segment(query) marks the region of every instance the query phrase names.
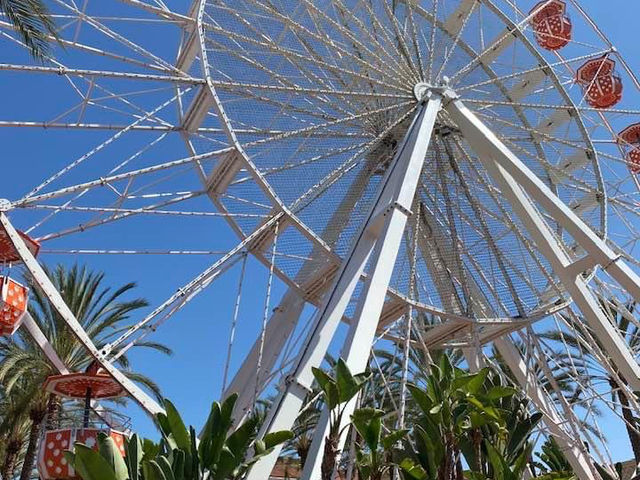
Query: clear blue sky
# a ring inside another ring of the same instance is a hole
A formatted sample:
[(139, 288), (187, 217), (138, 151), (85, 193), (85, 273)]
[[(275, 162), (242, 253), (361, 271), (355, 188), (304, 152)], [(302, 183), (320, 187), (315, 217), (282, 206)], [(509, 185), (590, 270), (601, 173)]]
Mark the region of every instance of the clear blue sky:
[[(177, 404), (187, 421), (199, 427), (206, 416), (211, 401), (219, 396), (233, 303), (229, 299), (235, 297), (239, 271), (238, 267), (226, 275), (161, 329), (152, 339), (170, 344), (176, 354), (170, 358), (146, 352), (132, 354), (134, 368), (152, 377), (160, 384), (165, 394)], [(8, 129), (0, 129), (0, 143), (4, 150), (3, 163), (17, 160), (9, 172), (20, 175), (25, 174), (28, 181), (16, 181), (10, 175), (0, 179), (0, 197), (19, 198), (43, 176), (29, 176), (24, 159), (47, 159), (52, 170), (85, 152), (102, 137), (97, 133), (81, 137), (75, 134), (47, 136), (38, 130), (23, 133), (20, 142), (15, 141), (15, 133)], [(118, 285), (140, 276), (139, 294), (149, 299), (153, 305), (165, 299), (179, 285), (190, 278), (215, 258), (189, 257), (110, 257), (89, 256), (78, 258), (108, 273), (108, 281)], [(222, 221), (185, 220), (179, 230), (149, 238), (148, 232), (162, 232), (162, 219), (150, 219), (146, 225), (150, 228), (131, 231), (126, 243), (119, 243), (121, 230), (106, 227), (94, 244), (103, 245), (106, 237), (113, 237), (106, 245), (119, 246), (143, 245), (149, 248), (176, 248), (219, 249), (230, 248), (237, 240)], [(626, 58), (634, 70), (640, 72), (640, 48), (638, 40), (638, 20), (640, 16), (640, 0), (584, 0), (583, 5)], [(264, 304), (264, 292), (267, 279), (265, 269), (250, 260), (248, 267), (237, 342), (238, 350), (246, 349), (259, 330)], [(3, 103), (0, 107), (0, 120), (6, 120), (37, 107), (39, 95), (47, 95), (41, 89), (41, 79), (30, 85), (22, 75), (2, 75)], [(151, 422), (136, 406), (127, 409), (133, 419), (134, 427), (144, 435), (156, 436)], [(621, 460), (630, 457), (624, 433), (611, 432), (610, 437), (614, 458)], [(19, 56), (1, 49), (6, 43), (0, 43), (0, 62), (21, 62)], [(179, 146), (171, 142), (163, 152), (170, 159), (180, 158), (184, 151), (178, 153)], [(284, 288), (276, 283), (270, 308), (274, 308)], [(68, 261), (69, 257), (49, 256), (42, 257), (47, 262)], [(70, 243), (63, 246), (89, 248), (93, 246)], [(232, 359), (232, 369), (242, 359), (236, 354)], [(170, 42), (168, 38), (158, 35), (158, 42)], [(56, 99), (47, 98), (46, 102), (55, 103)], [(204, 208), (202, 204), (194, 204), (194, 208)], [(215, 240), (208, 244), (207, 237)], [(19, 118), (29, 119), (29, 114)]]

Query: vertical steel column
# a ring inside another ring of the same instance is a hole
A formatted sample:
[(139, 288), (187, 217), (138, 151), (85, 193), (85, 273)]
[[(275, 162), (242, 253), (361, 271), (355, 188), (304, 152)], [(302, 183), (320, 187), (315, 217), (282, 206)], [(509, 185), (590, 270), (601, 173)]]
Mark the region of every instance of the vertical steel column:
[[(615, 364), (624, 378), (634, 390), (640, 390), (640, 369), (626, 343), (606, 316), (581, 275), (583, 271), (591, 266), (600, 265), (638, 300), (640, 300), (640, 278), (595, 233), (504, 145), (490, 129), (457, 98), (451, 98), (446, 109), (485, 168), (500, 187), (503, 194), (529, 232), (537, 247), (549, 262), (552, 268)], [(574, 239), (587, 253), (587, 257), (574, 263), (558, 241), (553, 232), (527, 194), (536, 201), (571, 234)]]
[[(388, 170), (376, 200), (364, 225), (357, 237), (337, 276), (333, 289), (326, 295), (312, 330), (307, 338), (292, 372), (278, 397), (275, 401), (264, 424), (261, 434), (291, 428), (313, 381), (311, 368), (320, 365), (363, 271), (366, 265), (370, 262), (370, 271), (359, 298), (349, 334), (343, 350), (345, 361), (353, 372), (364, 370), (368, 362), (370, 351), (393, 269), (413, 200), (435, 122), (442, 103), (441, 95), (431, 92), (422, 99), (417, 115), (408, 131), (404, 141)], [(247, 480), (263, 480), (268, 478), (281, 450), (277, 448), (268, 456), (262, 458), (250, 471)], [(320, 462), (318, 440), (313, 439), (316, 447), (307, 460), (312, 472)], [(325, 426), (319, 425), (316, 431), (316, 437), (324, 439)]]

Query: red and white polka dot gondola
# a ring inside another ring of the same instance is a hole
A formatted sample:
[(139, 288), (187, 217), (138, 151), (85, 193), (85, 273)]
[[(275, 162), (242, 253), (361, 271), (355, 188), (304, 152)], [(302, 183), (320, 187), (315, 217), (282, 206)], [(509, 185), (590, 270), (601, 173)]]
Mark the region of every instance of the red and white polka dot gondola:
[(40, 445), (38, 461), (38, 470), (43, 480), (70, 480), (79, 478), (64, 456), (63, 451), (73, 449), (74, 443), (81, 443), (96, 450), (98, 449), (98, 436), (101, 432), (112, 438), (121, 455), (125, 457), (125, 433), (109, 428), (97, 428), (89, 427), (88, 421), (91, 399), (103, 399), (119, 397), (125, 394), (123, 388), (107, 373), (102, 369), (98, 363), (94, 363), (84, 372), (50, 376), (45, 383), (44, 387), (46, 391), (58, 396), (69, 398), (85, 400), (85, 417), (83, 426), (50, 430), (45, 433)]
[(615, 72), (615, 61), (605, 56), (600, 58), (589, 60), (577, 70), (576, 80), (585, 90), (585, 99), (591, 107), (601, 109), (611, 108), (622, 100), (623, 85), (620, 77)]
[(27, 309), (28, 293), (28, 289), (8, 276), (0, 276), (0, 335), (5, 336), (14, 334), (20, 326)]
[[(13, 263), (21, 261), (21, 259), (8, 236), (4, 228), (0, 227), (0, 263)], [(18, 233), (31, 253), (35, 256), (37, 255), (40, 249), (40, 244), (24, 232), (18, 231)]]
[(564, 47), (571, 41), (572, 35), (572, 24), (570, 19), (566, 13), (566, 3), (561, 0), (554, 0), (550, 2), (545, 0), (535, 6), (530, 12), (538, 12), (533, 15), (531, 22), (535, 35), (537, 43), (544, 49), (553, 51), (558, 50)]
[(618, 134), (619, 142), (624, 150), (626, 151), (625, 157), (631, 173), (636, 174), (640, 174), (640, 123), (631, 125)]
[(79, 478), (73, 468), (68, 462), (64, 455), (65, 451), (72, 449), (75, 443), (81, 443), (95, 450), (98, 449), (97, 439), (99, 433), (103, 432), (112, 438), (121, 455), (125, 457), (125, 434), (118, 431), (109, 429), (83, 428), (68, 428), (64, 429), (47, 431), (41, 441), (41, 446), (38, 461), (38, 470), (41, 478), (45, 480), (70, 480)]

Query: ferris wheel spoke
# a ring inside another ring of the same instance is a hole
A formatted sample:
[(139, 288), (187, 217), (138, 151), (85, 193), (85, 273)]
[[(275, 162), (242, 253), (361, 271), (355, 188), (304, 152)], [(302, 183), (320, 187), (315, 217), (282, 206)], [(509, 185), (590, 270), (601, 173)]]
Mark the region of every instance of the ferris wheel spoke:
[[(370, 41), (372, 46), (383, 58), (378, 56), (381, 65), (386, 65), (390, 63), (393, 67), (403, 78), (407, 79), (411, 78), (411, 72), (406, 65), (398, 60), (395, 50), (389, 50), (394, 44), (388, 34), (387, 30), (380, 22), (377, 14), (374, 13), (368, 0), (359, 0), (356, 6), (352, 8), (342, 0), (333, 0), (332, 2), (336, 7), (346, 27), (350, 21), (357, 26), (357, 33), (353, 31), (353, 35), (359, 35)], [(356, 15), (361, 8), (365, 17), (363, 21)], [(369, 22), (368, 26), (364, 21)]]
[(242, 253), (258, 236), (270, 229), (282, 218), (283, 213), (274, 215), (213, 264), (181, 288), (142, 320), (133, 326), (117, 339), (103, 349), (101, 353), (104, 358), (129, 339), (128, 346), (137, 339), (129, 340), (134, 335), (153, 322), (158, 326), (158, 322), (163, 323), (197, 295), (242, 256), (238, 253)]
[[(370, 69), (379, 75), (389, 78), (394, 78), (386, 73), (381, 67), (386, 65), (386, 62), (379, 56), (377, 52), (366, 46), (351, 29), (348, 28), (348, 23), (340, 23), (334, 19), (325, 12), (315, 6), (314, 2), (307, 0), (301, 2), (306, 5), (309, 13), (313, 12), (324, 21), (349, 42), (350, 42), (354, 51), (353, 56), (362, 60), (365, 56), (373, 59), (363, 68)], [(314, 39), (323, 38), (323, 40), (329, 37), (324, 31), (325, 35), (317, 35), (307, 31), (304, 33), (312, 34)], [(351, 8), (344, 5), (339, 5), (338, 11), (343, 12)], [(322, 28), (319, 23), (314, 22), (318, 31)], [(335, 2), (336, 7), (340, 2)], [(337, 51), (342, 54), (343, 52), (339, 50)]]
[(416, 83), (421, 80), (422, 76), (414, 61), (413, 57), (407, 45), (404, 32), (399, 24), (399, 20), (389, 4), (388, 0), (382, 0), (382, 5), (388, 21), (391, 27), (393, 38), (398, 47), (398, 52), (404, 59), (412, 74), (412, 80)]
[(440, 80), (446, 68), (460, 41), (469, 21), (471, 18), (475, 10), (477, 5), (479, 4), (479, 0), (473, 0), (472, 4), (470, 5), (469, 10), (466, 14), (453, 41), (452, 45), (448, 47), (447, 52), (443, 60), (439, 70), (436, 75), (436, 82)]
[(498, 76), (484, 81), (465, 85), (460, 84), (456, 87), (456, 91), (460, 93), (476, 89), (480, 87), (496, 83), (504, 83), (505, 81), (515, 79), (539, 72), (544, 72), (550, 69), (554, 69), (557, 67), (564, 67), (591, 59), (595, 57), (603, 55), (611, 51), (608, 49), (606, 50), (601, 50), (588, 54), (575, 57), (567, 58), (557, 62), (540, 65), (505, 75)]
[(69, 4), (67, 0), (51, 0), (56, 4), (67, 10), (74, 12), (82, 21), (93, 27), (97, 31), (101, 33), (107, 37), (139, 54), (139, 55), (152, 61), (157, 65), (162, 67), (179, 75), (182, 72), (172, 64), (160, 58), (141, 46), (112, 30), (107, 27), (90, 16), (86, 15), (73, 5)]
[(134, 127), (162, 110), (175, 101), (177, 97), (175, 96), (155, 108), (155, 109), (143, 116), (137, 119), (127, 127), (121, 130), (86, 154), (71, 163), (53, 175), (36, 187), (21, 199), (18, 203), (31, 199), (41, 190), (73, 169), (115, 141)]
[[(227, 36), (242, 43), (253, 45), (258, 48), (281, 56), (288, 61), (292, 61), (309, 62), (309, 59), (304, 52), (299, 52), (271, 43), (266, 43), (257, 39), (240, 34), (228, 31), (214, 25), (209, 24), (205, 27), (210, 31), (222, 35)], [(382, 77), (387, 79), (387, 81), (382, 81), (367, 75), (354, 71), (342, 66), (329, 63), (318, 59), (311, 63), (311, 66), (317, 68), (321, 67), (326, 71), (331, 73), (337, 77), (348, 76), (359, 79), (367, 84), (370, 83), (374, 84), (386, 91), (406, 92), (406, 88), (397, 83), (397, 79), (385, 73)], [(372, 70), (371, 65), (365, 62), (364, 68), (368, 68)], [(363, 92), (362, 95), (372, 92)]]
[(219, 157), (234, 150), (233, 147), (227, 148), (189, 157), (128, 172), (101, 178), (50, 192), (27, 197), (13, 203), (13, 208), (19, 208), (40, 202), (56, 198), (80, 191), (102, 186), (119, 181), (176, 167), (184, 166), (186, 164), (194, 163), (212, 159)]
[[(529, 109), (558, 110), (567, 110), (567, 105), (556, 105), (532, 103), (493, 100), (471, 99), (465, 99), (465, 103), (483, 105), (495, 105), (514, 106)], [(608, 114), (618, 114), (636, 116), (640, 115), (640, 110), (622, 109), (611, 108), (606, 110)], [(602, 109), (581, 106), (577, 106), (574, 108), (580, 112), (598, 113), (602, 113)]]
[(64, 66), (52, 67), (37, 65), (30, 65), (8, 64), (0, 64), (0, 70), (34, 73), (50, 74), (62, 76), (77, 76), (97, 78), (118, 78), (130, 80), (153, 81), (167, 82), (173, 84), (198, 85), (206, 84), (206, 80), (185, 76), (173, 76), (153, 74), (146, 74), (130, 72), (107, 71), (97, 70), (68, 68)]
[[(39, 205), (31, 205), (24, 208), (31, 209), (54, 210), (72, 212), (90, 212), (114, 214), (143, 214), (173, 216), (208, 217), (227, 217), (250, 218), (264, 218), (269, 214), (231, 213), (195, 211), (173, 210), (164, 210), (151, 207), (143, 207), (134, 209), (126, 208), (94, 207), (90, 206), (52, 205), (47, 205), (41, 204)], [(192, 192), (192, 193), (184, 195), (178, 200), (173, 200), (170, 202), (189, 200), (201, 195), (203, 192)]]
[(500, 33), (496, 39), (473, 59), (466, 65), (461, 68), (450, 78), (451, 84), (455, 84), (456, 81), (477, 67), (482, 64), (490, 64), (498, 57), (500, 52), (502, 51), (514, 42), (516, 38), (513, 33), (513, 28), (520, 32), (545, 5), (542, 4), (533, 10), (525, 17), (517, 23), (514, 23), (514, 27), (508, 25), (505, 32)]
[(195, 27), (195, 21), (192, 17), (180, 14), (171, 10), (165, 5), (162, 7), (151, 5), (150, 3), (139, 0), (119, 0), (119, 2), (130, 5), (154, 14), (165, 19), (182, 23), (186, 25)]
[(320, 130), (321, 131), (325, 129), (351, 123), (357, 120), (365, 118), (375, 114), (397, 110), (401, 110), (411, 108), (414, 102), (408, 101), (384, 107), (361, 114), (355, 114), (333, 121), (315, 125), (297, 130), (283, 133), (262, 139), (246, 143), (245, 147), (254, 147), (263, 144), (283, 140), (294, 137), (305, 136)]

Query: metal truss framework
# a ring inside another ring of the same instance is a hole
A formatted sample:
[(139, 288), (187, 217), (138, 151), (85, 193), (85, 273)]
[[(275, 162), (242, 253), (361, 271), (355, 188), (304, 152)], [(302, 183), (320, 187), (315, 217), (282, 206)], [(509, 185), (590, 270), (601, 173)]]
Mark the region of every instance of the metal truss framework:
[[(367, 361), (373, 336), (405, 313), (408, 306), (440, 316), (445, 323), (427, 332), (424, 340), (427, 347), (437, 347), (459, 338), (462, 332), (473, 328), (472, 322), (453, 306), (441, 310), (413, 300), (390, 288), (388, 278), (398, 249), (397, 244), (412, 205), (411, 185), (399, 179), (410, 172), (396, 173), (396, 184), (407, 197), (397, 204), (382, 195), (372, 213), (381, 219), (379, 223), (367, 223), (364, 232), (376, 238), (354, 244), (351, 255), (343, 260), (333, 253), (324, 235), (319, 236), (297, 218), (295, 208), (286, 208), (236, 139), (232, 147), (199, 155), (190, 147), (191, 156), (170, 165), (152, 167), (154, 171), (180, 164), (193, 165), (201, 173), (203, 161), (213, 157), (222, 159), (209, 177), (201, 175), (205, 191), (192, 194), (206, 194), (243, 238), (238, 246), (183, 288), (121, 339), (127, 349), (142, 337), (135, 336), (147, 323), (165, 320), (212, 282), (247, 250), (265, 264), (269, 263), (263, 252), (273, 238), (273, 227), (298, 229), (313, 245), (313, 255), (329, 259), (324, 269), (303, 286), (276, 271), (290, 288), (268, 324), (265, 333), (260, 388), (264, 387), (286, 340), (297, 325), (305, 302), (320, 305), (328, 312), (328, 302), (337, 295), (342, 301), (330, 308), (332, 329), (340, 321), (348, 321), (352, 327), (343, 354), (353, 369), (358, 370)], [(518, 160), (516, 156), (485, 127), (480, 119), (484, 113), (473, 114), (447, 90), (437, 90), (429, 104), (434, 111), (438, 96), (443, 94), (446, 113), (457, 123), (468, 142), (477, 152), (485, 168), (508, 194), (510, 202), (549, 261), (562, 284), (605, 346), (625, 378), (635, 390), (639, 388), (638, 368), (623, 342), (602, 313), (581, 275), (599, 264), (636, 299), (640, 299), (639, 280), (618, 256)], [(198, 57), (204, 57), (204, 1), (196, 0), (188, 15), (181, 15), (135, 0), (124, 2), (184, 25), (186, 38), (176, 63), (161, 70), (162, 75), (124, 73), (101, 70), (37, 67), (2, 64), (0, 70), (25, 71), (42, 74), (165, 82), (198, 92), (183, 117), (183, 125), (144, 125), (141, 120), (127, 126), (73, 123), (51, 123), (43, 126), (54, 128), (180, 131), (189, 146), (193, 136), (206, 133), (224, 133), (233, 139), (238, 130), (230, 131), (227, 121), (220, 129), (201, 126), (211, 109), (222, 118), (227, 117), (216, 93), (217, 88), (248, 88), (241, 83), (214, 81), (206, 63), (202, 78), (187, 73)], [(551, 431), (571, 454), (570, 461), (582, 478), (597, 478), (580, 443), (572, 440), (565, 430), (554, 427), (558, 417), (546, 396), (522, 372), (523, 362), (509, 341), (508, 334), (537, 319), (564, 308), (563, 304), (544, 309), (521, 323), (508, 319), (484, 319), (474, 323), (486, 325), (480, 344), (493, 340), (523, 387), (546, 417)], [(160, 411), (160, 407), (113, 366), (112, 345), (99, 353), (92, 345), (10, 225), (3, 213), (2, 221), (29, 270), (83, 344), (149, 413)], [(248, 236), (236, 226), (220, 200), (233, 177), (243, 167), (267, 195), (271, 209), (260, 226)], [(260, 346), (258, 340), (227, 390), (241, 392), (235, 417), (240, 418), (249, 408), (254, 394), (255, 369)], [(587, 254), (573, 265), (547, 226), (536, 205), (562, 224)], [(532, 107), (553, 111), (551, 119), (567, 115), (551, 105), (529, 105), (520, 100), (528, 91), (539, 86), (547, 74), (541, 66), (514, 75), (523, 76), (523, 89), (514, 93), (510, 105), (520, 108)], [(322, 337), (322, 345), (315, 346), (302, 378), (290, 375), (284, 395), (303, 397), (310, 382), (308, 367), (319, 359), (330, 339)], [(464, 0), (451, 20), (439, 26), (453, 35), (476, 4), (473, 0)], [(25, 325), (53, 363), (62, 372), (64, 367), (35, 325), (27, 317)], [(344, 306), (360, 280), (364, 285), (356, 314), (350, 319), (344, 317)], [(515, 36), (508, 35), (478, 61), (486, 67)], [(318, 456), (311, 455), (305, 475), (311, 479), (318, 466)], [(257, 472), (266, 472), (270, 458), (255, 467), (251, 478), (261, 478)], [(313, 445), (313, 453), (321, 452), (323, 437), (321, 427)], [(113, 212), (119, 218), (145, 212), (120, 209)], [(289, 422), (293, 410), (285, 409), (280, 411), (282, 424)], [(5, 122), (2, 126), (42, 126), (31, 122)], [(333, 279), (335, 286), (329, 289), (330, 281), (320, 287), (314, 282), (316, 278)], [(589, 57), (585, 56), (557, 62), (562, 66)], [(326, 312), (316, 318), (316, 322), (329, 322)], [(481, 101), (468, 100), (481, 109), (488, 106)], [(512, 24), (514, 33), (521, 36), (521, 25)], [(363, 275), (366, 263), (378, 267)], [(66, 190), (47, 195), (51, 198), (72, 192)], [(103, 178), (92, 183), (97, 185), (117, 179)], [(380, 322), (360, 322), (362, 318), (379, 318)], [(79, 193), (92, 185), (84, 184), (75, 187)], [(293, 87), (278, 87), (281, 92), (294, 92)], [(358, 92), (343, 91), (344, 95), (358, 97)], [(424, 122), (427, 109), (420, 108), (419, 112)], [(341, 211), (348, 212), (354, 205), (345, 204)], [(312, 270), (317, 264), (309, 262), (305, 267)], [(346, 268), (350, 283), (343, 280)], [(129, 175), (145, 175), (144, 170)], [(30, 201), (46, 198), (33, 196)], [(147, 211), (162, 213), (156, 208)]]
[[(566, 290), (580, 309), (618, 368), (633, 388), (640, 383), (640, 371), (623, 340), (599, 307), (596, 299), (582, 278), (582, 274), (596, 266), (603, 268), (636, 298), (640, 300), (640, 280), (612, 250), (598, 237), (505, 146), (450, 89), (430, 89), (433, 94), (426, 107), (418, 112), (401, 150), (387, 175), (370, 216), (325, 299), (294, 368), (286, 379), (265, 423), (263, 433), (290, 428), (294, 421), (312, 382), (311, 367), (320, 364), (362, 271), (369, 263), (370, 273), (359, 296), (356, 310), (342, 354), (352, 371), (361, 371), (366, 367), (377, 326), (371, 319), (381, 317), (384, 295), (399, 245), (413, 201), (415, 182), (409, 181), (412, 163), (403, 161), (411, 148), (420, 154), (420, 162), (424, 161), (428, 140), (417, 141), (419, 127), (427, 123), (429, 137), (444, 98), (443, 113), (456, 122), (466, 140), (482, 160), (483, 165), (504, 189), (518, 216), (542, 250)], [(595, 479), (599, 477), (580, 439), (576, 439), (560, 425), (558, 415), (545, 394), (528, 376), (522, 359), (507, 336), (494, 341), (518, 381), (544, 416), (548, 428), (558, 439), (577, 474), (584, 479)], [(562, 220), (562, 224), (588, 254), (580, 261), (572, 263), (540, 213), (538, 205), (554, 218)], [(317, 478), (329, 416), (325, 410), (316, 431), (304, 474), (305, 479)], [(275, 451), (255, 464), (249, 475), (249, 480), (260, 480), (266, 477), (273, 467), (280, 451)], [(355, 407), (354, 403), (348, 407), (347, 414)], [(403, 172), (397, 170), (403, 166), (408, 169)]]

